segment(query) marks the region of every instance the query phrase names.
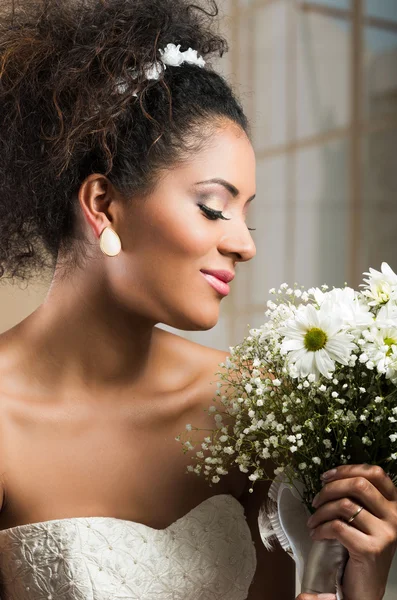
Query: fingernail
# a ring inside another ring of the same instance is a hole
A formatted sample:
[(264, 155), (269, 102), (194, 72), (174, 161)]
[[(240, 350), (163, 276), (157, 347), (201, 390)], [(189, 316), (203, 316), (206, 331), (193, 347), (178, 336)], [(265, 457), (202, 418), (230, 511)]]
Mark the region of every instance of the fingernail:
[(332, 594), (325, 594), (321, 593), (323, 594), (318, 594), (317, 597), (318, 598), (322, 600), (336, 600), (336, 595)]
[(327, 471), (320, 476), (321, 479), (327, 479), (332, 477), (336, 474), (337, 470), (336, 469), (332, 469), (328, 471)]
[(319, 496), (321, 494), (317, 493), (312, 502), (312, 506), (315, 507), (318, 502)]

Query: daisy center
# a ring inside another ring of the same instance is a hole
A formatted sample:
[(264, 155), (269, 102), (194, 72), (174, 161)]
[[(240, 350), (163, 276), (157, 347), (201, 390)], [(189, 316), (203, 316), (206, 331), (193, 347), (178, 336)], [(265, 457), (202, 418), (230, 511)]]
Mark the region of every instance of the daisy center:
[(386, 354), (389, 356), (392, 354), (392, 350), (391, 346), (396, 344), (396, 340), (392, 338), (385, 338), (384, 340), (384, 344), (390, 347)]
[(308, 330), (304, 338), (304, 342), (305, 348), (309, 351), (315, 352), (325, 347), (327, 342), (328, 338), (325, 332), (318, 328), (313, 328)]

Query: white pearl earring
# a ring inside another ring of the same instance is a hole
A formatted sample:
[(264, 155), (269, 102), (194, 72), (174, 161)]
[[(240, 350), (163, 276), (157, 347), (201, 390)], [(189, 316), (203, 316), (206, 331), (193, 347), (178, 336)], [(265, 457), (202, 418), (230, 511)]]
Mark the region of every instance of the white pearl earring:
[(112, 229), (108, 225), (102, 232), (100, 236), (100, 248), (103, 253), (107, 256), (112, 257), (116, 256), (120, 253), (121, 249), (121, 241), (117, 233)]

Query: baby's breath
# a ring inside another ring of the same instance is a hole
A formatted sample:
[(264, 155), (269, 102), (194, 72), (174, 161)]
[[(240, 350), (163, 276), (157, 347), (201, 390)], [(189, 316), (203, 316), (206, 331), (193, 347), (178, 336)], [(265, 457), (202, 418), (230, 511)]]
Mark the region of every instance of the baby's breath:
[[(236, 465), (251, 483), (250, 492), (257, 480), (272, 480), (280, 473), (303, 482), (305, 490), (303, 500), (312, 513), (311, 500), (320, 489), (320, 474), (340, 464), (379, 464), (397, 483), (397, 276), (388, 268), (382, 266), (388, 279), (387, 286), (376, 273), (368, 281), (367, 294), (346, 287), (330, 289), (325, 285), (307, 290), (284, 283), (269, 292), (275, 299), (267, 301), (266, 322), (260, 327), (249, 329), (249, 335), (240, 343), (230, 348), (230, 356), (221, 366), (216, 394), (207, 412), (214, 418), (214, 428), (207, 432), (204, 441), (175, 439), (183, 444), (183, 452), (190, 452), (199, 444), (195, 456), (196, 466), (189, 465), (187, 471), (205, 477), (212, 487)], [(302, 363), (291, 354), (301, 347), (301, 353), (321, 353)], [(299, 329), (306, 323), (309, 336), (299, 341)], [(187, 424), (186, 432), (205, 431)]]

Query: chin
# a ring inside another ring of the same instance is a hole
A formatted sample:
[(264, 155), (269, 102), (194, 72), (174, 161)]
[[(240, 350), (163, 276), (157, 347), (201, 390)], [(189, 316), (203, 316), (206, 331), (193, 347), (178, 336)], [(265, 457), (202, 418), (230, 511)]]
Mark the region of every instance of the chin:
[(207, 331), (216, 326), (219, 320), (219, 310), (209, 310), (206, 314), (202, 309), (194, 314), (186, 314), (181, 313), (172, 320), (172, 323), (168, 323), (168, 325), (177, 329), (185, 331)]

